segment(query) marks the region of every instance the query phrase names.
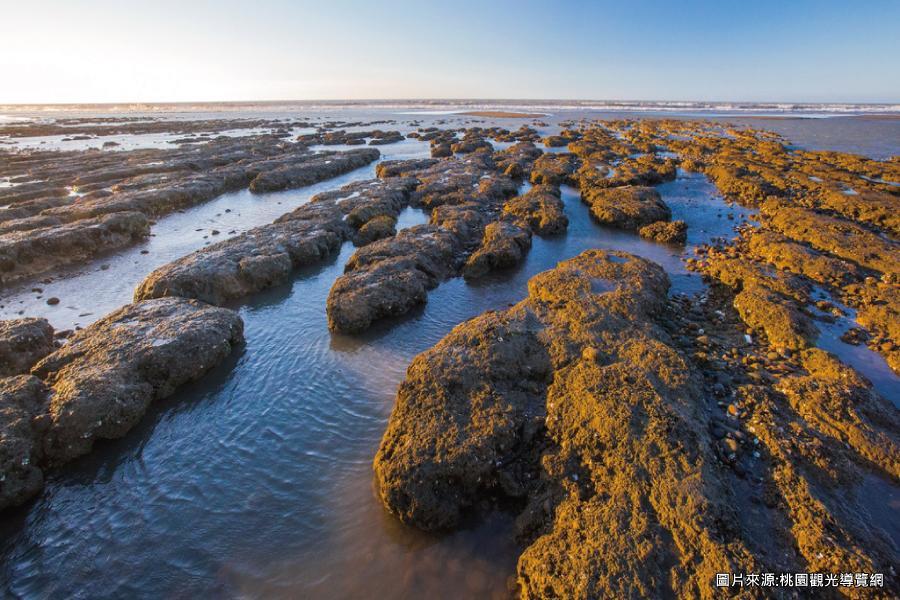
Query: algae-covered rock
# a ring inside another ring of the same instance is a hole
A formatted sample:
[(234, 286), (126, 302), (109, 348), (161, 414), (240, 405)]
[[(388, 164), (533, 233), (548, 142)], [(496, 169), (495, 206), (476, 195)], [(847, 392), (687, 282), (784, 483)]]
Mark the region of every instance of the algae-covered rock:
[(574, 175), (579, 165), (579, 160), (575, 155), (563, 153), (547, 153), (539, 157), (533, 165), (530, 180), (533, 184), (546, 184), (550, 185), (571, 184), (575, 183)]
[(748, 249), (752, 255), (771, 264), (780, 269), (786, 269), (794, 273), (803, 275), (817, 282), (841, 285), (857, 280), (861, 277), (861, 270), (856, 264), (818, 252), (807, 246), (793, 241), (778, 233), (761, 229), (755, 231), (748, 236)]
[(668, 207), (662, 200), (658, 192), (652, 187), (635, 186), (631, 185), (611, 188), (592, 188), (582, 191), (582, 199), (590, 208), (591, 214), (602, 224), (627, 230), (636, 231), (642, 227), (658, 221), (668, 221), (671, 217), (671, 213)]
[(60, 225), (31, 230), (11, 232), (0, 236), (0, 284), (7, 284), (28, 279), (60, 267), (84, 261), (100, 252), (113, 250), (130, 245), (146, 237), (150, 232), (149, 220), (140, 212), (115, 212), (92, 218), (88, 218)]
[(352, 239), (359, 245), (391, 234), (397, 214), (407, 205), (415, 180), (399, 177), (386, 180), (368, 180), (347, 185), (339, 189), (318, 194), (308, 203), (280, 217), (273, 223), (255, 228), (234, 237), (204, 248), (156, 269), (141, 282), (135, 292), (135, 300), (174, 296), (197, 299), (217, 305), (289, 281), (295, 269), (319, 263), (336, 253), (345, 240)]
[(539, 185), (532, 188), (524, 194), (509, 199), (503, 206), (503, 215), (526, 225), (536, 234), (542, 236), (558, 234), (564, 232), (568, 225), (568, 219), (564, 211), (564, 205), (560, 197), (559, 189), (555, 186)]
[(827, 352), (814, 348), (803, 353), (800, 361), (806, 373), (782, 378), (775, 387), (784, 394), (792, 406), (801, 416), (837, 442), (849, 445), (859, 454), (893, 477), (900, 478), (900, 449), (895, 442), (900, 436), (900, 424), (898, 410), (872, 392), (871, 385), (852, 369)]
[(330, 153), (309, 157), (305, 157), (293, 164), (287, 164), (260, 172), (250, 184), (250, 190), (254, 192), (269, 192), (304, 186), (336, 176), (364, 166), (378, 159), (380, 155), (379, 150), (372, 148), (351, 150), (343, 153)]
[(384, 214), (373, 217), (360, 226), (353, 238), (354, 244), (358, 246), (362, 246), (377, 240), (395, 235), (396, 231), (397, 217), (390, 215)]
[(640, 236), (649, 239), (662, 243), (675, 244), (684, 244), (687, 239), (687, 224), (681, 220), (675, 221), (658, 221), (640, 228), (638, 232)]
[(806, 243), (816, 249), (856, 263), (860, 266), (896, 276), (900, 274), (900, 262), (896, 259), (900, 251), (900, 245), (850, 221), (816, 212), (811, 210), (790, 206), (778, 201), (768, 201), (761, 207), (767, 225), (794, 240)]
[(522, 261), (531, 245), (531, 230), (506, 221), (497, 221), (486, 225), (482, 242), (478, 249), (472, 253), (463, 268), (462, 273), (467, 278), (475, 278), (483, 276), (491, 271), (514, 266)]
[(395, 236), (377, 241), (358, 250), (346, 265), (346, 273), (337, 279), (329, 294), (326, 308), (330, 329), (349, 333), (362, 331), (378, 319), (405, 314), (415, 306), (425, 302), (428, 290), (436, 286), (439, 281), (450, 276), (456, 269), (456, 258), (459, 248), (459, 237), (452, 232), (432, 225), (420, 225), (403, 230)]
[(675, 591), (686, 597), (707, 588), (715, 570), (754, 562), (741, 545), (721, 542), (730, 517), (708, 447), (697, 442), (704, 418), (697, 402), (699, 389), (689, 366), (656, 323), (666, 304), (667, 277), (657, 265), (621, 252), (589, 251), (531, 279), (528, 299), (503, 312), (489, 312), (459, 326), (435, 347), (415, 358), (402, 385), (374, 467), (385, 506), (406, 522), (431, 530), (454, 526), (484, 495), (496, 492), (525, 501), (529, 530), (538, 534), (519, 560), (519, 581), (523, 597), (596, 597), (623, 592), (651, 596)]

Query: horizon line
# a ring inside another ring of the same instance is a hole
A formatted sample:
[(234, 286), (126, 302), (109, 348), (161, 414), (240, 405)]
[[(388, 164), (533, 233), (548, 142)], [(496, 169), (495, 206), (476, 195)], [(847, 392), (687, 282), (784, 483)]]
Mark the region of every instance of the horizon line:
[(580, 98), (506, 98), (472, 97), (403, 97), (399, 98), (333, 98), (230, 100), (137, 100), (74, 102), (0, 102), (0, 107), (7, 108), (33, 107), (100, 106), (135, 105), (196, 105), (209, 104), (251, 105), (289, 103), (397, 103), (424, 102), (429, 103), (450, 102), (521, 102), (536, 103), (540, 102), (553, 103), (564, 102), (626, 104), (726, 104), (771, 105), (787, 104), (819, 106), (850, 105), (879, 106), (900, 105), (900, 100), (892, 101), (821, 101), (795, 100), (756, 100), (710, 99), (704, 100), (628, 99)]

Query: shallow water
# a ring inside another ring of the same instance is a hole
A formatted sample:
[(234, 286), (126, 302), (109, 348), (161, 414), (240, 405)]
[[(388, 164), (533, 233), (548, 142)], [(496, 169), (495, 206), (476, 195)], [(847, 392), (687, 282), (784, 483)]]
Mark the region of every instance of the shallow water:
[[(831, 317), (834, 319), (818, 320), (814, 323), (819, 330), (816, 346), (834, 354), (843, 362), (854, 367), (858, 372), (869, 380), (876, 392), (900, 408), (900, 387), (898, 379), (882, 356), (870, 349), (865, 344), (855, 345), (847, 344), (839, 338), (852, 327), (862, 327), (856, 320), (856, 311), (838, 301), (824, 289), (817, 287), (813, 294), (814, 300), (826, 300), (841, 310), (845, 316)], [(821, 311), (813, 307), (814, 314), (821, 315)]]
[[(246, 326), (247, 345), (207, 377), (154, 406), (143, 422), (123, 439), (98, 445), (95, 452), (50, 475), (43, 495), (27, 506), (7, 513), (0, 527), (0, 595), (28, 597), (314, 597), (319, 598), (506, 597), (519, 550), (511, 536), (511, 517), (499, 512), (456, 533), (436, 537), (407, 528), (385, 513), (373, 490), (371, 461), (385, 427), (397, 388), (412, 357), (436, 343), (461, 321), (523, 299), (528, 278), (584, 250), (597, 247), (629, 251), (660, 263), (672, 279), (672, 292), (692, 293), (705, 289), (699, 275), (684, 270), (684, 251), (594, 224), (574, 188), (562, 188), (570, 226), (566, 235), (534, 239), (532, 250), (519, 268), (494, 274), (473, 285), (457, 277), (431, 291), (428, 304), (406, 317), (381, 324), (362, 337), (329, 334), (324, 311), (328, 290), (355, 249), (348, 243), (329, 264), (302, 271), (292, 283), (254, 296), (239, 309)], [(316, 191), (372, 176), (372, 166), (311, 188), (261, 196), (240, 192), (159, 221), (143, 256), (138, 248), (94, 262), (80, 274), (44, 286), (43, 296), (56, 295), (64, 301), (54, 309), (28, 291), (15, 298), (27, 315), (47, 315), (59, 328), (92, 320), (128, 301), (135, 285), (154, 267), (204, 245), (210, 228), (239, 231), (270, 220), (302, 203)], [(678, 180), (657, 187), (677, 218), (688, 222), (688, 247), (733, 235), (733, 227), (753, 213), (726, 205), (703, 176), (679, 172)], [(427, 155), (427, 144), (407, 140), (389, 155), (390, 145), (379, 148), (390, 158)], [(427, 215), (411, 207), (400, 214), (399, 228), (423, 222)], [(87, 309), (95, 315), (77, 317)]]

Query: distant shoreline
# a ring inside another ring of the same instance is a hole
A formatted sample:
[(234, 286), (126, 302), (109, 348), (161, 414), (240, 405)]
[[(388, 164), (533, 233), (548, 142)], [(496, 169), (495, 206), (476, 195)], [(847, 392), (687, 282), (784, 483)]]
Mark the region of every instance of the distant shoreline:
[(412, 110), (433, 111), (438, 110), (475, 116), (495, 116), (502, 119), (508, 114), (526, 113), (526, 119), (537, 113), (558, 112), (562, 111), (606, 113), (709, 114), (724, 113), (729, 115), (780, 116), (805, 116), (900, 115), (900, 102), (866, 103), (843, 102), (825, 103), (780, 102), (680, 101), (647, 101), (532, 99), (473, 99), (416, 99), (320, 100), (155, 102), (141, 102), (26, 104), (0, 103), (0, 114), (87, 112), (120, 113), (145, 113), (221, 111), (279, 111), (361, 109), (407, 111)]
[(548, 116), (544, 113), (527, 113), (500, 111), (468, 111), (455, 114), (461, 115), (494, 118), (542, 118)]

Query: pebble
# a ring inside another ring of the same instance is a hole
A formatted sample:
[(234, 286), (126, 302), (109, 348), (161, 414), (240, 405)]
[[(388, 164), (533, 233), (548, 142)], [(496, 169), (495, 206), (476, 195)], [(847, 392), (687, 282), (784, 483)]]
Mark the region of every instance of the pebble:
[(60, 303), (60, 299), (56, 297), (51, 297), (46, 300), (46, 304), (53, 306), (53, 305), (57, 305)]

